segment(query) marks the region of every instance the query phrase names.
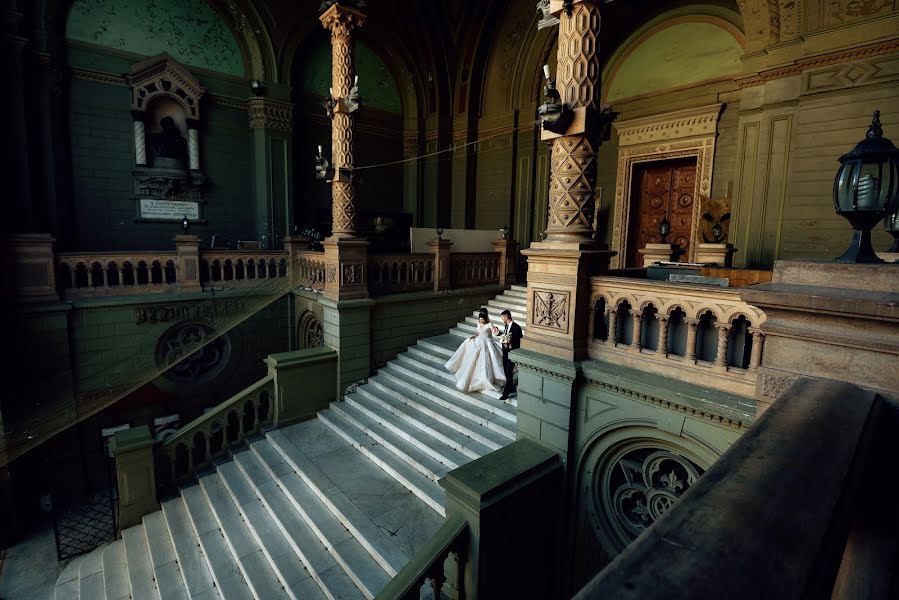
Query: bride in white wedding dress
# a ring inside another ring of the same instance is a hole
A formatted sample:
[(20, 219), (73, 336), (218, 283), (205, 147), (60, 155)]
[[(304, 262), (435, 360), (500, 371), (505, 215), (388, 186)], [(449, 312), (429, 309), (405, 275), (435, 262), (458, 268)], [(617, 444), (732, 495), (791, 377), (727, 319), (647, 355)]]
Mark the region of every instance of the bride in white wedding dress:
[(488, 390), (501, 391), (505, 382), (505, 377), (501, 350), (498, 344), (494, 339), (494, 326), (490, 322), (487, 313), (481, 312), (478, 319), (478, 333), (463, 342), (447, 362), (446, 367), (455, 377), (457, 389), (466, 392), (474, 392)]

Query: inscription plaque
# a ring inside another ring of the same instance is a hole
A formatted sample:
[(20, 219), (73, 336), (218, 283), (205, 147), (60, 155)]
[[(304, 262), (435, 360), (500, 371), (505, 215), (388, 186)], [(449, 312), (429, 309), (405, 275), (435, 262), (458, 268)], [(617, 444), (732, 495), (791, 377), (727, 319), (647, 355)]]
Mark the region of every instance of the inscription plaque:
[(179, 221), (185, 216), (192, 221), (198, 221), (200, 217), (199, 202), (188, 201), (166, 200), (161, 199), (141, 198), (139, 201), (140, 219)]

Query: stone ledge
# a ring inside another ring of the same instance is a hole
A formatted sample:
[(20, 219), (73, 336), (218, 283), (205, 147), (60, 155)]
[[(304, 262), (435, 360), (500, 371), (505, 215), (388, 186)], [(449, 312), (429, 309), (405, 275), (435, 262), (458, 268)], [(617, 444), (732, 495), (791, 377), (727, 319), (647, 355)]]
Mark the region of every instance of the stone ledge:
[[(777, 283), (773, 282), (751, 286), (740, 291), (740, 296), (743, 301), (762, 308), (782, 308), (819, 313), (842, 314), (880, 319), (899, 320), (899, 291), (877, 291), (865, 289), (846, 289), (807, 284), (785, 283)], [(893, 274), (899, 283), (899, 268)], [(856, 277), (861, 282), (865, 279)]]

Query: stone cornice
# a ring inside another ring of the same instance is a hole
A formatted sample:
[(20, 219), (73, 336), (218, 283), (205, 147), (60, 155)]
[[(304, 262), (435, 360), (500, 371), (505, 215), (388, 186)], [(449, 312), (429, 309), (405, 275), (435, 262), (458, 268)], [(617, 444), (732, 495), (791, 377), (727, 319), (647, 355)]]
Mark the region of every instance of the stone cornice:
[(797, 60), (793, 64), (766, 70), (749, 76), (734, 78), (740, 89), (762, 85), (769, 81), (798, 75), (807, 70), (819, 67), (842, 63), (899, 51), (899, 39), (888, 40), (888, 41), (820, 55)]
[(670, 410), (711, 423), (737, 430), (745, 430), (752, 424), (751, 416), (747, 415), (745, 420), (705, 411), (698, 408), (675, 402), (606, 382), (590, 376), (588, 371), (584, 371), (584, 380), (586, 384), (596, 386), (608, 391), (633, 400), (654, 406)]
[(645, 117), (617, 122), (613, 125), (619, 133), (619, 147), (702, 136), (715, 136), (717, 129), (717, 125), (722, 103), (706, 106), (681, 110), (654, 116)]

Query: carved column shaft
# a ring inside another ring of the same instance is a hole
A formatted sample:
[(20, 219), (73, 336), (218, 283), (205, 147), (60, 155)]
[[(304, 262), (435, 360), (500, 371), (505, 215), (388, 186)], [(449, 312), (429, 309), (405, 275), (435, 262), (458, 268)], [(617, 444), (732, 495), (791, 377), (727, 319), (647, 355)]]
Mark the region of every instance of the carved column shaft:
[(667, 344), (669, 321), (667, 316), (659, 316), (659, 337), (656, 351), (661, 354), (667, 354), (668, 350)]
[(333, 238), (356, 237), (355, 216), (355, 190), (352, 178), (352, 171), (354, 164), (354, 119), (344, 101), (353, 86), (354, 61), (353, 30), (362, 26), (366, 17), (357, 10), (334, 4), (319, 17), (323, 26), (331, 32), (332, 58), (332, 77), (331, 92), (336, 101), (332, 119), (332, 162), (335, 172), (332, 184), (332, 224)]
[(688, 360), (695, 360), (696, 358), (697, 335), (698, 327), (698, 322), (694, 321), (687, 321), (688, 331), (686, 345), (685, 358)]
[(642, 324), (643, 314), (635, 311), (632, 315), (632, 341), (630, 346), (632, 350), (639, 352), (641, 348)]
[(747, 370), (751, 372), (756, 372), (760, 366), (762, 351), (764, 343), (764, 334), (759, 331), (752, 331), (752, 345), (749, 366)]
[(608, 340), (613, 346), (617, 341), (617, 308), (609, 310), (609, 321)]
[(135, 160), (135, 164), (143, 166), (147, 164), (146, 149), (146, 140), (145, 123), (140, 120), (135, 120), (133, 124), (134, 134)]
[(730, 326), (727, 324), (717, 324), (716, 327), (718, 332), (716, 356), (714, 362), (715, 365), (721, 367), (726, 367), (727, 363), (727, 355), (729, 340)]
[(548, 222), (546, 232), (546, 241), (586, 241), (591, 239), (595, 198), (597, 153), (599, 142), (595, 127), (589, 126), (598, 108), (600, 93), (600, 63), (598, 38), (600, 27), (600, 12), (597, 0), (576, 0), (559, 14), (560, 23), (559, 27), (557, 87), (563, 101), (575, 111), (575, 123), (569, 131), (578, 132), (555, 138), (552, 143), (551, 170)]
[(189, 170), (199, 170), (200, 166), (199, 141), (198, 130), (195, 128), (188, 128), (188, 144), (189, 166)]

